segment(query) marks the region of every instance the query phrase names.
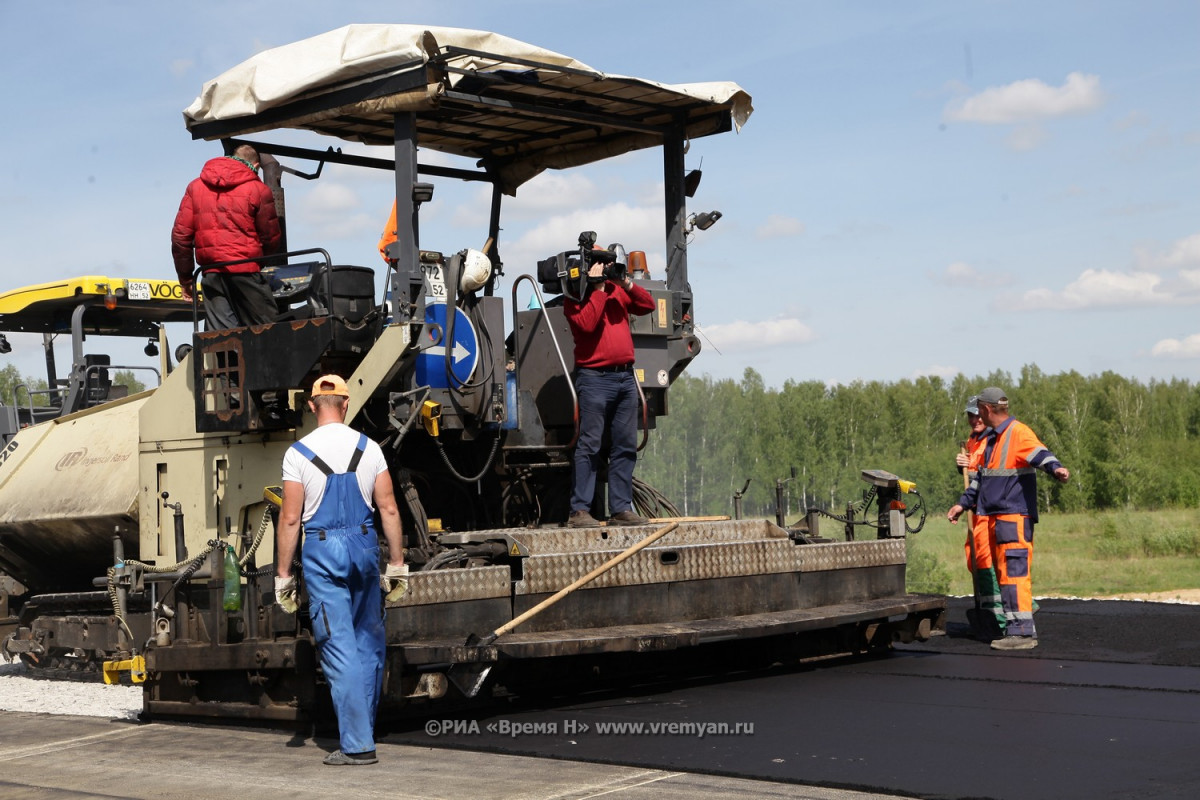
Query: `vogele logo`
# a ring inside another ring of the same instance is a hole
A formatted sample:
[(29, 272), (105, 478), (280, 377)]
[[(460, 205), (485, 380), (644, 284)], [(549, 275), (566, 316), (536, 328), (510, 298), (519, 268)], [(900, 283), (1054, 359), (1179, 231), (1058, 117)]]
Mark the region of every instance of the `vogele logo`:
[(55, 471), (60, 471), (71, 467), (83, 460), (87, 455), (88, 451), (86, 447), (73, 451), (64, 454), (55, 467)]

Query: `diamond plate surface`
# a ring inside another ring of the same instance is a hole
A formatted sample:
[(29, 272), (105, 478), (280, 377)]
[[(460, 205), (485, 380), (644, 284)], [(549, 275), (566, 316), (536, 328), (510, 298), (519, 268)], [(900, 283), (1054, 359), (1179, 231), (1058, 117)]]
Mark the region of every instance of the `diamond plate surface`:
[[(769, 540), (647, 547), (586, 585), (591, 588), (624, 586), (801, 571), (800, 549), (785, 538)], [(525, 560), (524, 579), (516, 584), (517, 594), (533, 594), (558, 591), (599, 567), (626, 548), (618, 546), (610, 550), (536, 555)]]
[(486, 599), (509, 596), (510, 571), (507, 565), (458, 569), (442, 569), (429, 572), (418, 572), (410, 574), (408, 591), (396, 603), (384, 603), (389, 607), (402, 607), (470, 600)]
[(904, 539), (885, 539), (879, 540), (814, 544), (798, 547), (802, 572), (813, 572), (864, 567), (887, 566), (906, 563), (906, 548)]
[[(591, 529), (545, 528), (533, 530), (509, 530), (503, 531), (529, 549), (532, 554), (571, 553), (587, 551), (622, 551), (648, 536), (671, 521), (662, 519), (645, 526), (631, 527), (608, 526)], [(660, 541), (663, 545), (682, 545), (769, 540), (788, 541), (786, 532), (766, 520), (711, 521), (681, 522)]]

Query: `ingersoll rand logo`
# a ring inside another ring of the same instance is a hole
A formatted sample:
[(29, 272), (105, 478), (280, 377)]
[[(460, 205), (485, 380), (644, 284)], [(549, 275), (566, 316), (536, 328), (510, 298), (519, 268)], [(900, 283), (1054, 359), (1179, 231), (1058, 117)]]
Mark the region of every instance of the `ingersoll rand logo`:
[(85, 446), (81, 448), (64, 454), (54, 467), (57, 472), (77, 467), (90, 468), (98, 465), (123, 463), (130, 460), (132, 454), (124, 453), (102, 453), (98, 455), (89, 455), (89, 450)]
[(61, 471), (76, 465), (86, 458), (88, 451), (86, 447), (73, 451), (69, 452), (63, 455), (55, 466), (55, 471)]

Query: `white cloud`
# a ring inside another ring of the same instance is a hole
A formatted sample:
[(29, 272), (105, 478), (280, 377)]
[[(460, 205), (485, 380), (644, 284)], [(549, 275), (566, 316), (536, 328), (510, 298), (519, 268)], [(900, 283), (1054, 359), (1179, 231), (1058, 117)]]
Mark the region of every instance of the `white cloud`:
[(986, 281), (983, 275), (976, 270), (973, 266), (965, 262), (958, 261), (950, 264), (942, 274), (933, 276), (938, 281), (951, 287), (971, 288), (986, 286)]
[(935, 364), (913, 372), (909, 377), (913, 380), (923, 377), (939, 377), (945, 379), (951, 379), (957, 376), (961, 371), (958, 367), (938, 365)]
[(1032, 151), (1041, 145), (1047, 138), (1047, 134), (1044, 128), (1035, 124), (1026, 124), (1014, 128), (1005, 139), (1006, 144), (1012, 151), (1023, 152)]
[(547, 219), (508, 243), (503, 250), (505, 264), (516, 265), (515, 275), (532, 270), (537, 261), (563, 251), (575, 248), (580, 232), (590, 230), (598, 232), (598, 244), (606, 246), (619, 241), (628, 250), (642, 250), (646, 252), (651, 277), (662, 278), (665, 267), (661, 254), (662, 228), (662, 214), (657, 210), (617, 203), (600, 208), (577, 208)]
[(382, 212), (373, 209), (369, 212), (364, 210), (361, 196), (354, 188), (338, 182), (319, 182), (303, 196), (290, 197), (287, 208), (289, 220), (289, 245), (300, 246), (294, 236), (301, 232), (307, 240), (324, 241), (345, 239), (369, 241), (373, 245), (386, 223), (386, 209)]
[(954, 288), (994, 288), (1008, 285), (1013, 282), (1013, 278), (1010, 274), (993, 271), (982, 272), (967, 262), (958, 261), (951, 263), (942, 273), (929, 273), (929, 277), (937, 283)]
[(1194, 234), (1178, 240), (1161, 252), (1145, 246), (1134, 251), (1134, 269), (1127, 271), (1087, 269), (1059, 292), (1045, 287), (1028, 291), (1018, 298), (1001, 298), (993, 304), (993, 308), (1011, 310), (1031, 310), (1036, 309), (1069, 310), (1193, 305), (1200, 302), (1200, 234)]
[[(595, 202), (600, 193), (594, 183), (584, 175), (552, 171), (546, 171), (520, 187), (516, 196), (503, 198), (503, 219), (506, 226), (511, 228), (515, 222), (544, 219), (551, 214), (561, 214), (585, 207)], [(492, 189), (488, 186), (480, 186), (471, 192), (468, 201), (457, 206), (452, 217), (452, 225), (461, 228), (478, 228), (487, 224), (489, 218)]]
[(1173, 298), (1159, 289), (1163, 279), (1156, 274), (1142, 272), (1134, 273), (1087, 269), (1074, 281), (1058, 292), (1043, 288), (1029, 291), (1022, 296), (1016, 308), (1028, 310), (1039, 309), (1069, 310), (1075, 309), (1163, 305), (1171, 303)]
[(1161, 260), (1161, 265), (1170, 268), (1180, 268), (1192, 266), (1200, 266), (1200, 234), (1195, 234), (1176, 242), (1169, 252)]
[(518, 218), (536, 218), (545, 216), (546, 212), (558, 212), (592, 202), (598, 195), (595, 184), (583, 174), (548, 171), (541, 174), (519, 188), (516, 197), (505, 200), (505, 216), (511, 214)]
[(1022, 80), (1003, 86), (989, 88), (975, 95), (951, 103), (943, 114), (947, 120), (988, 124), (1008, 124), (1046, 119), (1092, 111), (1100, 107), (1105, 101), (1098, 76), (1073, 72), (1068, 75), (1064, 84), (1059, 87), (1050, 86), (1037, 79)]
[(354, 190), (343, 184), (332, 182), (320, 182), (310, 191), (306, 194), (304, 205), (306, 212), (318, 216), (325, 214), (343, 213), (361, 207), (361, 200)]
[(702, 330), (703, 335), (721, 352), (729, 352), (786, 345), (807, 343), (815, 339), (815, 334), (809, 326), (797, 319), (783, 317), (759, 322), (740, 321), (704, 326)]
[(169, 66), (169, 72), (175, 77), (183, 77), (195, 66), (195, 62), (190, 59), (173, 59)]
[(1178, 270), (1185, 279), (1196, 268), (1200, 268), (1200, 234), (1194, 234), (1176, 241), (1164, 251), (1156, 250), (1152, 247), (1138, 247), (1134, 254), (1135, 268), (1140, 271), (1163, 272)]
[(799, 236), (805, 232), (805, 224), (798, 219), (778, 214), (770, 214), (763, 223), (755, 229), (755, 236), (759, 239), (764, 239)]
[(1170, 338), (1161, 340), (1154, 345), (1151, 351), (1151, 355), (1156, 358), (1173, 359), (1193, 359), (1200, 358), (1200, 334), (1193, 334), (1181, 340)]

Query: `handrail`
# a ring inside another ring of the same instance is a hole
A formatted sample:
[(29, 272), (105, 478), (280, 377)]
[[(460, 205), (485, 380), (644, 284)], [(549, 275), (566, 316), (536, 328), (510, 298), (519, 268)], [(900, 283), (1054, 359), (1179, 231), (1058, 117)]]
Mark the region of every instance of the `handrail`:
[[(580, 413), (579, 402), (570, 371), (567, 366), (552, 326), (539, 285), (531, 275), (525, 274), (516, 278), (512, 286), (512, 302), (514, 324), (517, 314), (517, 288), (522, 281), (529, 281), (538, 300), (539, 308), (565, 376), (572, 396), (574, 433), (572, 438), (566, 446), (567, 450), (575, 445), (579, 436)], [(514, 346), (514, 374), (517, 384), (517, 388), (514, 411), (520, 420), (520, 347), (519, 326), (515, 324), (513, 332)]]
[(90, 387), (89, 380), (92, 373), (97, 373), (101, 370), (126, 370), (133, 371), (137, 370), (150, 371), (154, 372), (160, 386), (162, 382), (161, 372), (156, 368), (151, 366), (131, 365), (117, 365), (95, 364), (85, 368), (83, 379), (84, 402), (88, 408), (101, 404), (100, 402), (93, 403), (88, 394)]
[(32, 421), (33, 417), (33, 394), (49, 394), (51, 390), (32, 390), (24, 383), (18, 383), (12, 387), (12, 403), (13, 407), (19, 407), (19, 403), (18, 390), (23, 389), (26, 391), (29, 403), (30, 420)]
[[(262, 256), (215, 263), (196, 267), (192, 273), (193, 289), (197, 280), (203, 272), (240, 264), (251, 263), (274, 262), (283, 259), (282, 263), (287, 264), (286, 259), (295, 256), (318, 253), (324, 256), (326, 269), (326, 296), (332, 296), (331, 274), (332, 260), (328, 252), (322, 248), (309, 248), (301, 250), (278, 253), (267, 256)], [(192, 291), (193, 332), (197, 332), (199, 327), (198, 310), (198, 292)]]

